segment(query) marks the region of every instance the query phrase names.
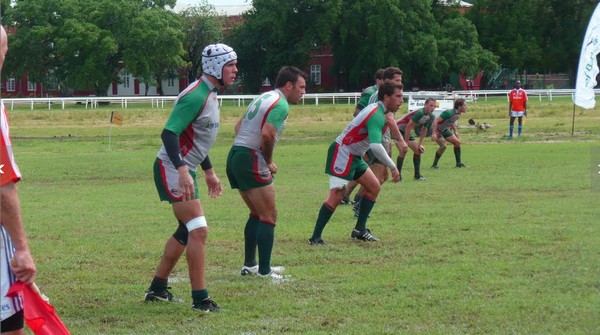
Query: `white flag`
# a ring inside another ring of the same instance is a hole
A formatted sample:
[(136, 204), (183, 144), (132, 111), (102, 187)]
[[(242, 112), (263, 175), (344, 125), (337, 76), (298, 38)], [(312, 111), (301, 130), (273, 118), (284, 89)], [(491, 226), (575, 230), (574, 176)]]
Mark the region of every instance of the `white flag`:
[(574, 103), (583, 108), (590, 109), (595, 107), (595, 101), (594, 88), (597, 84), (596, 77), (600, 71), (599, 70), (596, 57), (600, 51), (600, 3), (594, 11), (589, 23), (583, 42), (579, 63), (576, 83)]

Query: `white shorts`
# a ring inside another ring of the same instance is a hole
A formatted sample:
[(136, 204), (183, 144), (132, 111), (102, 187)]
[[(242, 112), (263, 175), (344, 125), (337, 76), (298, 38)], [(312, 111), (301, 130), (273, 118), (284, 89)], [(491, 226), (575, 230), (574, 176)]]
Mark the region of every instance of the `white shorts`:
[(330, 190), (333, 189), (341, 189), (347, 185), (350, 181), (348, 180), (333, 176), (330, 176)]
[(23, 305), (20, 296), (13, 298), (4, 297), (11, 285), (16, 281), (16, 278), (10, 270), (9, 263), (14, 254), (13, 245), (7, 232), (5, 231), (4, 226), (0, 226), (1, 233), (0, 246), (0, 278), (1, 282), (0, 299), (1, 320), (4, 320), (12, 316), (19, 311), (23, 309)]
[(523, 117), (524, 115), (524, 111), (511, 111), (510, 114), (511, 117)]

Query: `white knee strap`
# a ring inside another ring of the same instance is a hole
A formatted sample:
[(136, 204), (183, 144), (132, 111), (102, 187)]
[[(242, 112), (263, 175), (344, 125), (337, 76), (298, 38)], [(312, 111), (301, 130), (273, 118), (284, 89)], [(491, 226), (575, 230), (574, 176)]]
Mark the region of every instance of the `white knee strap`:
[(207, 227), (207, 224), (206, 220), (204, 216), (200, 216), (193, 219), (187, 222), (185, 225), (188, 231), (189, 232), (193, 231), (193, 230), (205, 227)]

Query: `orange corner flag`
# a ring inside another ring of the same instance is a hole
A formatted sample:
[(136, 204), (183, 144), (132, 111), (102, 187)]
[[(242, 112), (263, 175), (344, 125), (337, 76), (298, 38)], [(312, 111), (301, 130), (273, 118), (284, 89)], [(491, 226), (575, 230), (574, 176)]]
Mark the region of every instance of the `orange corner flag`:
[(6, 296), (13, 296), (20, 295), (23, 301), (24, 318), (27, 325), (35, 335), (70, 335), (70, 332), (62, 322), (56, 313), (54, 307), (44, 300), (41, 295), (36, 292), (30, 285), (26, 285), (20, 281), (16, 281), (10, 288)]
[(112, 111), (111, 114), (110, 123), (115, 124), (121, 126), (123, 123), (123, 116), (122, 114), (118, 112)]

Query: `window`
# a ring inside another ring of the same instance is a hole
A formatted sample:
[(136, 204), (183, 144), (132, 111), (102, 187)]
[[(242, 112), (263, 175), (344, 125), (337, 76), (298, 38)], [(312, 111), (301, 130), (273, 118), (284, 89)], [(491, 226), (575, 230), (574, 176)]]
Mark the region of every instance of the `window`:
[(129, 88), (130, 86), (130, 79), (129, 75), (125, 75), (121, 78), (122, 82), (122, 86), (125, 88)]
[(310, 66), (310, 78), (311, 82), (315, 85), (320, 85), (321, 83), (321, 65), (315, 64)]
[(36, 83), (29, 80), (29, 77), (27, 83), (28, 87), (28, 91), (31, 92), (35, 92), (36, 90)]
[(175, 80), (174, 78), (170, 78), (168, 79), (167, 80), (167, 86), (170, 87), (175, 87)]
[(10, 92), (14, 92), (16, 89), (16, 79), (13, 77), (11, 77), (7, 79), (6, 86), (6, 90)]

